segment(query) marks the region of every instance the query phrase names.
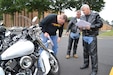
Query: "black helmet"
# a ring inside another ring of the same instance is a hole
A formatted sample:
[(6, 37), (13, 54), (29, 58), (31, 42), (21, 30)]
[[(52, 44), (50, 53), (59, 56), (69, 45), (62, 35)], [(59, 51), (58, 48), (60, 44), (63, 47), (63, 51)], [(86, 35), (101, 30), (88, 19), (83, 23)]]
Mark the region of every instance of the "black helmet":
[(0, 26), (0, 33), (3, 32), (7, 31), (5, 30), (7, 29), (3, 26)]
[(4, 26), (0, 26), (0, 40), (4, 38), (5, 37), (5, 33), (6, 29)]

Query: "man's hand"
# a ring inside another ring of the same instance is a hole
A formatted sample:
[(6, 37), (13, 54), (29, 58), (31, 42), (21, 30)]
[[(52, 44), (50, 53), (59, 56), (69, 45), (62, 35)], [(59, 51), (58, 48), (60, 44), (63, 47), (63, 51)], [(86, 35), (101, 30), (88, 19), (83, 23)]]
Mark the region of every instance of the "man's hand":
[(79, 27), (80, 31), (85, 30), (90, 30), (90, 25), (86, 25), (83, 27)]
[(86, 25), (85, 29), (90, 30), (90, 25)]
[(67, 32), (64, 34), (68, 36), (69, 34), (69, 32)]
[(57, 42), (60, 42), (61, 38), (62, 37), (58, 37)]
[(46, 31), (44, 34), (45, 37), (48, 37), (49, 35)]

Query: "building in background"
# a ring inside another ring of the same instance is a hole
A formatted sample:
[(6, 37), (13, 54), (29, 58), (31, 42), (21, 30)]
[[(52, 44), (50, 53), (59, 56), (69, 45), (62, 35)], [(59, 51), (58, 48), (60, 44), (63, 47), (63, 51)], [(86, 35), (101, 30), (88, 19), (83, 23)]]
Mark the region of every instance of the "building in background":
[[(30, 23), (24, 18), (20, 16), (25, 16), (29, 18), (31, 21), (33, 17), (38, 16), (38, 12), (34, 12), (36, 11), (32, 12), (28, 13), (28, 12), (24, 10), (25, 11), (20, 12), (22, 13), (17, 12), (15, 13), (13, 19), (12, 19), (11, 15), (7, 14), (4, 14), (3, 17), (3, 22), (6, 27), (14, 27), (12, 26), (21, 27), (30, 26)], [(105, 22), (104, 23), (104, 24), (102, 28), (99, 30), (112, 30), (112, 26), (108, 24)], [(51, 13), (53, 12), (44, 12), (44, 17)], [(66, 29), (68, 24), (68, 22), (64, 25), (64, 29)], [(37, 20), (37, 24), (39, 21), (40, 20)], [(41, 17), (40, 21), (42, 19)]]

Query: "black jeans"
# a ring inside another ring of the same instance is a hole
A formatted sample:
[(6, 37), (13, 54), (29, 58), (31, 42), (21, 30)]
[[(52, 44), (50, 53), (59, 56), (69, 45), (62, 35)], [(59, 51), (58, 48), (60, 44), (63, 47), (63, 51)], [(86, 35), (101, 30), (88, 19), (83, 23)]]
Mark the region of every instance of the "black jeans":
[(90, 66), (89, 65), (89, 55), (91, 59), (92, 69), (93, 71), (97, 71), (98, 69), (98, 61), (97, 48), (97, 37), (95, 35), (93, 38), (93, 41), (89, 44), (83, 40), (83, 49), (84, 53), (83, 51), (84, 61), (84, 65)]
[(70, 55), (70, 53), (73, 46), (73, 55), (76, 54), (78, 42), (79, 40), (79, 38), (73, 39), (69, 36), (68, 44), (67, 55)]

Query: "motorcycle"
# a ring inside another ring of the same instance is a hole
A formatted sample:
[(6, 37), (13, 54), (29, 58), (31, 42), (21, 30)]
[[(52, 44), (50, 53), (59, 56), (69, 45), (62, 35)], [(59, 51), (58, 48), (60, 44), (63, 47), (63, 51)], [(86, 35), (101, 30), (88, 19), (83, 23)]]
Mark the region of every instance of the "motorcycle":
[[(23, 28), (20, 34), (15, 35), (11, 38), (7, 39), (12, 41), (8, 42), (7, 41), (5, 38), (0, 39), (2, 40), (2, 43), (1, 43), (3, 47), (2, 46), (2, 51), (0, 53), (0, 75), (60, 75), (60, 67), (59, 62), (57, 58), (54, 54), (52, 50), (47, 48), (44, 43), (43, 44), (40, 36), (41, 32), (41, 29), (38, 24), (34, 25), (33, 25), (29, 27)], [(35, 16), (32, 21), (33, 23), (36, 19), (36, 18)], [(43, 49), (41, 53), (40, 54), (40, 49)], [(51, 43), (51, 41), (46, 42), (49, 43)], [(8, 34), (7, 37), (9, 36), (10, 37)]]

